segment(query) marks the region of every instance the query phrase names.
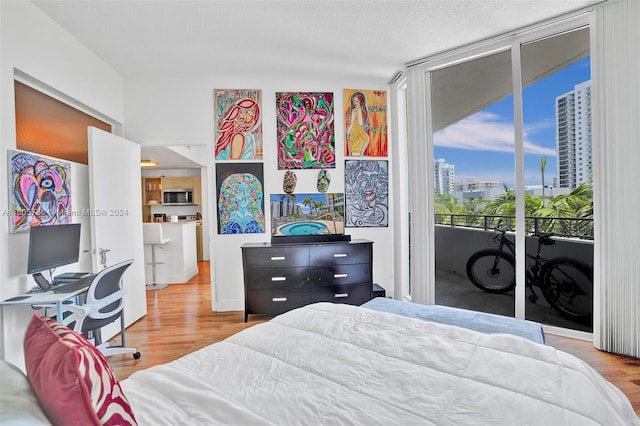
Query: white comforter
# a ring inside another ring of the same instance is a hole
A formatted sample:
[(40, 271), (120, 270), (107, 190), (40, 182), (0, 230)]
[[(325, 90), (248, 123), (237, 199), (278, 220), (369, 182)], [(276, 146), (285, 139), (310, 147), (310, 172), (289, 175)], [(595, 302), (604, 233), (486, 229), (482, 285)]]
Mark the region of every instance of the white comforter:
[(335, 424), (396, 425), (432, 424), (443, 425), (597, 425), (640, 425), (640, 421), (625, 396), (590, 367), (572, 355), (511, 335), (489, 335), (463, 329), (346, 305), (319, 303), (292, 311), (172, 362), (135, 373), (121, 383), (140, 425), (162, 425), (263, 424), (286, 425)]

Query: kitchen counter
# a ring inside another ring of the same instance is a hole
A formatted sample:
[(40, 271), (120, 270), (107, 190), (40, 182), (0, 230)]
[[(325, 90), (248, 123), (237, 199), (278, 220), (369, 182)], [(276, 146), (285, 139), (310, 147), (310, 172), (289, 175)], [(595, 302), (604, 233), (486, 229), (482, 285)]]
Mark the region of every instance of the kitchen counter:
[[(177, 223), (162, 222), (163, 236), (172, 240), (164, 245), (156, 246), (156, 260), (158, 263), (156, 267), (156, 275), (158, 283), (171, 284), (186, 283), (198, 273), (196, 250), (196, 221), (181, 221)], [(151, 261), (151, 246), (145, 244), (144, 248), (145, 254), (145, 284), (152, 284), (152, 270), (149, 264)]]

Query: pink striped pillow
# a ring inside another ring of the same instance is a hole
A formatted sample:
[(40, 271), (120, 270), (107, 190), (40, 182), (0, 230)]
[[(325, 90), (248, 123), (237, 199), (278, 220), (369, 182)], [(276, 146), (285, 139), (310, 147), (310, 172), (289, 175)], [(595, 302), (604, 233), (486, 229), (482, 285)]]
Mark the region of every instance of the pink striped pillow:
[(47, 416), (54, 424), (67, 425), (137, 425), (136, 420), (127, 400), (107, 361), (101, 352), (81, 335), (51, 319), (42, 317), (36, 312), (28, 325), (24, 342), (24, 347), (27, 376)]

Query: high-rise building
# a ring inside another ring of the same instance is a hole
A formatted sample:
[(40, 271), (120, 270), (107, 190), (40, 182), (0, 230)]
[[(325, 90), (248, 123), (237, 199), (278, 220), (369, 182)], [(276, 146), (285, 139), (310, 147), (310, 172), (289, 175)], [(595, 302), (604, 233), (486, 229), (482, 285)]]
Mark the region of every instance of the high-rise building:
[(557, 165), (558, 187), (573, 189), (581, 183), (590, 181), (592, 177), (592, 143), (591, 120), (591, 81), (586, 81), (575, 86), (573, 91), (564, 94), (556, 98), (556, 135)]
[(435, 187), (436, 193), (441, 194), (448, 194), (453, 195), (455, 192), (455, 165), (447, 164), (444, 159), (439, 159), (434, 162), (435, 183)]

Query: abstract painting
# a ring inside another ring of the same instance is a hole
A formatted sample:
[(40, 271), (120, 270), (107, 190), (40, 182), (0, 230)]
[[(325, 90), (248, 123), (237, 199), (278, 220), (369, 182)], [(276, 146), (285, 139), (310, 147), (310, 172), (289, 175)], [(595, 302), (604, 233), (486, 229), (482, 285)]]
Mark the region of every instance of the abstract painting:
[(262, 97), (261, 90), (241, 89), (214, 89), (214, 104), (216, 125), (215, 130), (215, 160), (251, 160), (263, 158), (262, 122)]
[(234, 234), (265, 233), (264, 203), (263, 163), (230, 163), (216, 163), (218, 222), (218, 234)]
[(333, 93), (277, 92), (276, 97), (278, 170), (299, 169), (314, 169), (335, 168), (335, 155), (334, 112)]
[(386, 157), (388, 153), (387, 120), (387, 110), (386, 91), (378, 90), (366, 90), (344, 89), (345, 144), (345, 156), (360, 157), (364, 156), (375, 157)]
[(345, 227), (388, 227), (388, 160), (345, 160)]
[(51, 225), (71, 223), (71, 176), (70, 172), (71, 166), (69, 162), (37, 155), (31, 153), (8, 150), (8, 157), (10, 177), (9, 201), (10, 215), (10, 233), (27, 232), (30, 226)]

